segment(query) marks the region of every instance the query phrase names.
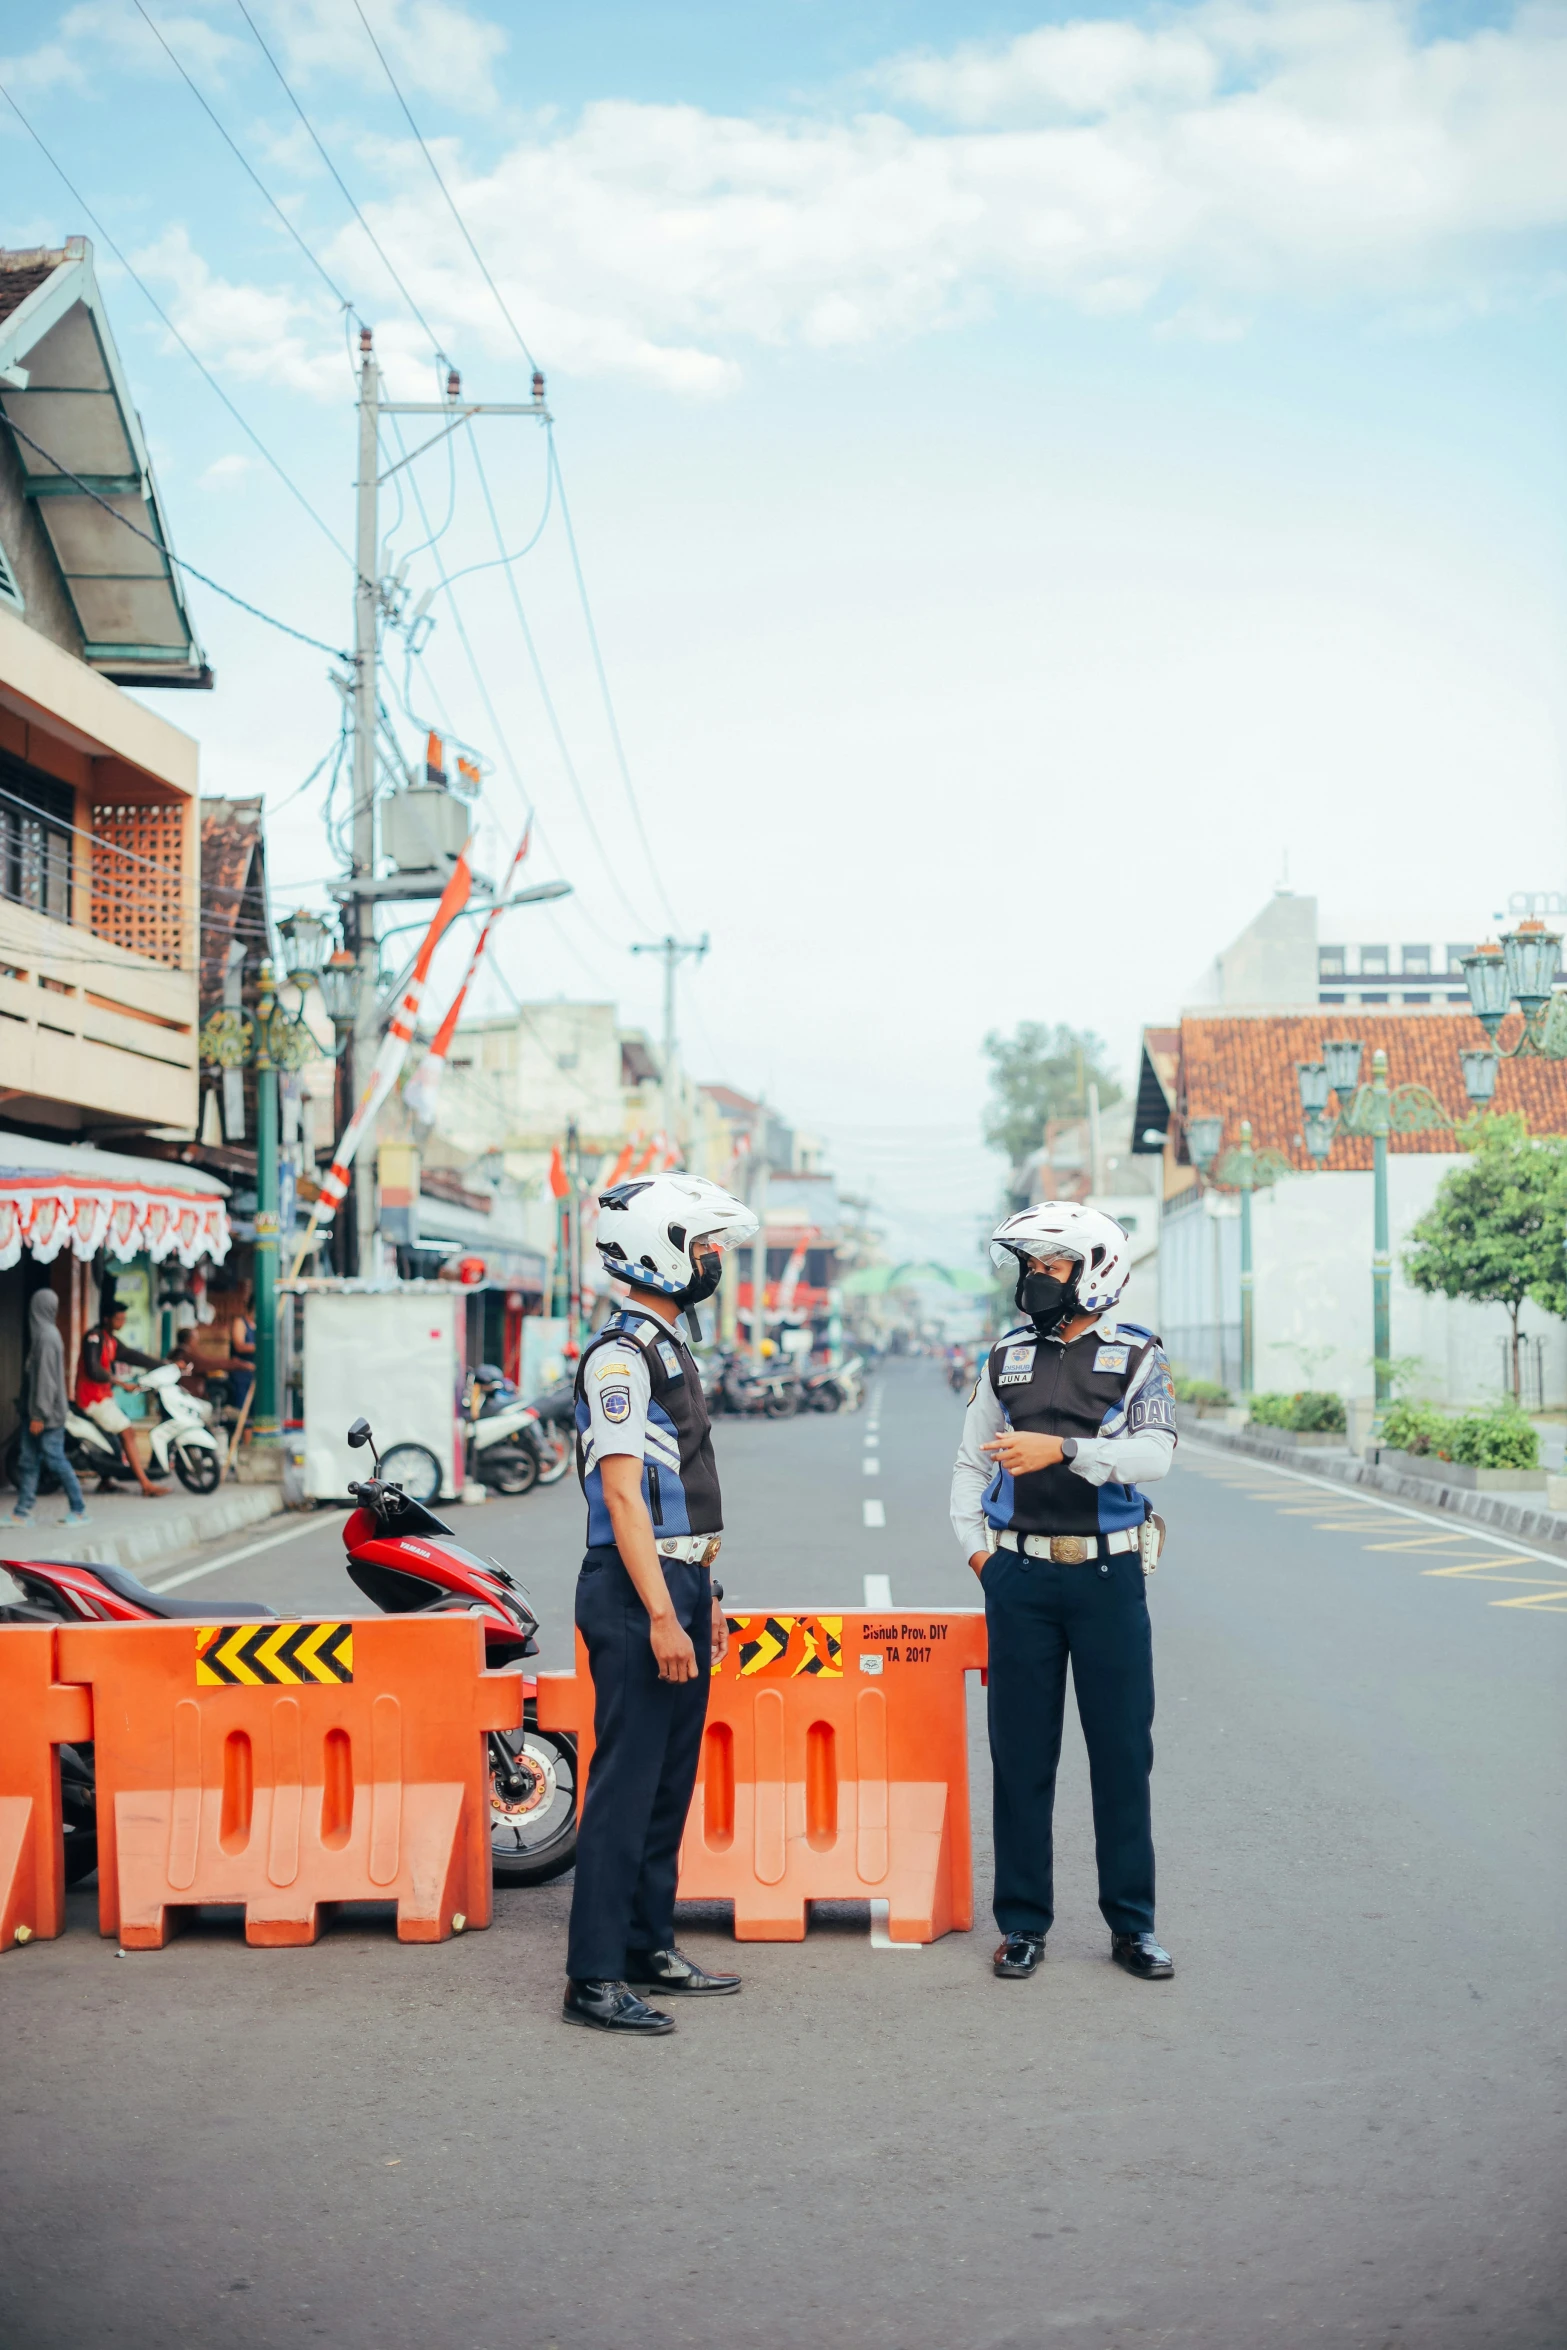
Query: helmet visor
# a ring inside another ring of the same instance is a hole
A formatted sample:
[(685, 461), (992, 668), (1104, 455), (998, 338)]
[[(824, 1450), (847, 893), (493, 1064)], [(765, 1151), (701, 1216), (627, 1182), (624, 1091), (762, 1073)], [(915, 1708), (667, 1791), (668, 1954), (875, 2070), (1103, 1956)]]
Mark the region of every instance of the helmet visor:
[(994, 1239), (990, 1244), (990, 1257), (995, 1270), (1009, 1280), (1015, 1280), (1020, 1272), (1058, 1262), (1065, 1262), (1076, 1268), (1083, 1262), (1080, 1252), (1046, 1239), (1033, 1242), (1005, 1242)]

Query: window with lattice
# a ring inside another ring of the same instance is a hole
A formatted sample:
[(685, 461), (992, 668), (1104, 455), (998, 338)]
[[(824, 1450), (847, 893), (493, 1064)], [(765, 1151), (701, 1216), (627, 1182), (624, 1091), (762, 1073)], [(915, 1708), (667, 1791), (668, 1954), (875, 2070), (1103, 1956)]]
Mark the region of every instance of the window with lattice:
[(183, 869), (184, 809), (181, 803), (94, 805), (92, 817), (92, 930), (99, 936), (147, 958), (176, 968), (185, 962), (187, 920)]

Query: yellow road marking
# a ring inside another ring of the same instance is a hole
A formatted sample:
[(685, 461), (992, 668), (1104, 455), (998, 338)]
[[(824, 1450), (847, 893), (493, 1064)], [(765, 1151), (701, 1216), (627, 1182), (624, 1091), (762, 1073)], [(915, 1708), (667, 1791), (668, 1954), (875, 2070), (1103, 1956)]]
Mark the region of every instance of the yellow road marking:
[(1542, 1609), (1548, 1612), (1567, 1612), (1567, 1594), (1559, 1596), (1541, 1594), (1536, 1596), (1522, 1596), (1506, 1600), (1488, 1603), (1493, 1607)]
[(1430, 1534), (1403, 1537), (1363, 1545), (1369, 1549), (1383, 1551), (1412, 1551), (1431, 1548), (1446, 1544), (1473, 1542), (1476, 1538), (1463, 1533), (1447, 1533), (1434, 1529)]
[(1495, 1574), (1492, 1570), (1500, 1566), (1509, 1566), (1515, 1563), (1511, 1558), (1463, 1562), (1422, 1571), (1423, 1577), (1453, 1578), (1484, 1574), (1488, 1580), (1543, 1586), (1547, 1588), (1567, 1590), (1567, 1578), (1537, 1578)]

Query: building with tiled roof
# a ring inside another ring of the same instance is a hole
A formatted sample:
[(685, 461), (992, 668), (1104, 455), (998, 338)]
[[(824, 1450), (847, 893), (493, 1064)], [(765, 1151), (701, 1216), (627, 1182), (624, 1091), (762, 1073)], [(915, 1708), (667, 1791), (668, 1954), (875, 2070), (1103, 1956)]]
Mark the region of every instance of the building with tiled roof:
[[(1504, 1382), (1505, 1311), (1419, 1294), (1404, 1283), (1399, 1265), (1404, 1242), (1464, 1149), (1459, 1129), (1470, 1114), (1459, 1055), (1484, 1045), (1484, 1032), (1471, 1014), (1435, 1004), (1426, 1009), (1198, 1010), (1182, 1016), (1173, 1060), (1146, 1035), (1139, 1105), (1153, 1115), (1156, 1084), (1166, 1103), (1159, 1321), (1172, 1359), (1189, 1373), (1239, 1386), (1240, 1204), (1224, 1163), (1249, 1119), (1254, 1149), (1272, 1157), (1278, 1177), (1253, 1195), (1257, 1388), (1330, 1387), (1352, 1398), (1371, 1394), (1372, 1143), (1359, 1135), (1337, 1139), (1320, 1170), (1305, 1151), (1296, 1064), (1321, 1060), (1326, 1039), (1348, 1035), (1362, 1042), (1361, 1081), (1369, 1082), (1376, 1049), (1388, 1054), (1390, 1085), (1422, 1089), (1412, 1102), (1430, 1122), (1425, 1131), (1394, 1132), (1389, 1143), (1393, 1358), (1413, 1362), (1415, 1390), (1453, 1404), (1496, 1398)], [(1530, 1057), (1502, 1062), (1493, 1107), (1523, 1112), (1536, 1132), (1567, 1133), (1567, 1064)], [(1527, 1400), (1549, 1405), (1567, 1401), (1567, 1331), (1556, 1318), (1525, 1307)], [(1199, 1177), (1186, 1142), (1190, 1122), (1206, 1116), (1224, 1121), (1213, 1176)], [(1500, 1032), (1504, 1050), (1517, 1039), (1516, 1016)], [(1150, 1124), (1140, 1147), (1159, 1148)]]

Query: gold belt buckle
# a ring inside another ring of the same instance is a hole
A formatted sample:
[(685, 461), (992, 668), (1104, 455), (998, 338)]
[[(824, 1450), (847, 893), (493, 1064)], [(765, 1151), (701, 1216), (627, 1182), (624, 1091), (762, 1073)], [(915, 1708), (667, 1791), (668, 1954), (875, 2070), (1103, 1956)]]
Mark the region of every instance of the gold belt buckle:
[(715, 1535), (708, 1538), (700, 1562), (704, 1568), (710, 1567), (718, 1555), (721, 1548), (721, 1536)]
[(1053, 1563), (1074, 1564), (1085, 1563), (1089, 1555), (1089, 1546), (1086, 1538), (1068, 1536), (1051, 1538), (1050, 1555)]

